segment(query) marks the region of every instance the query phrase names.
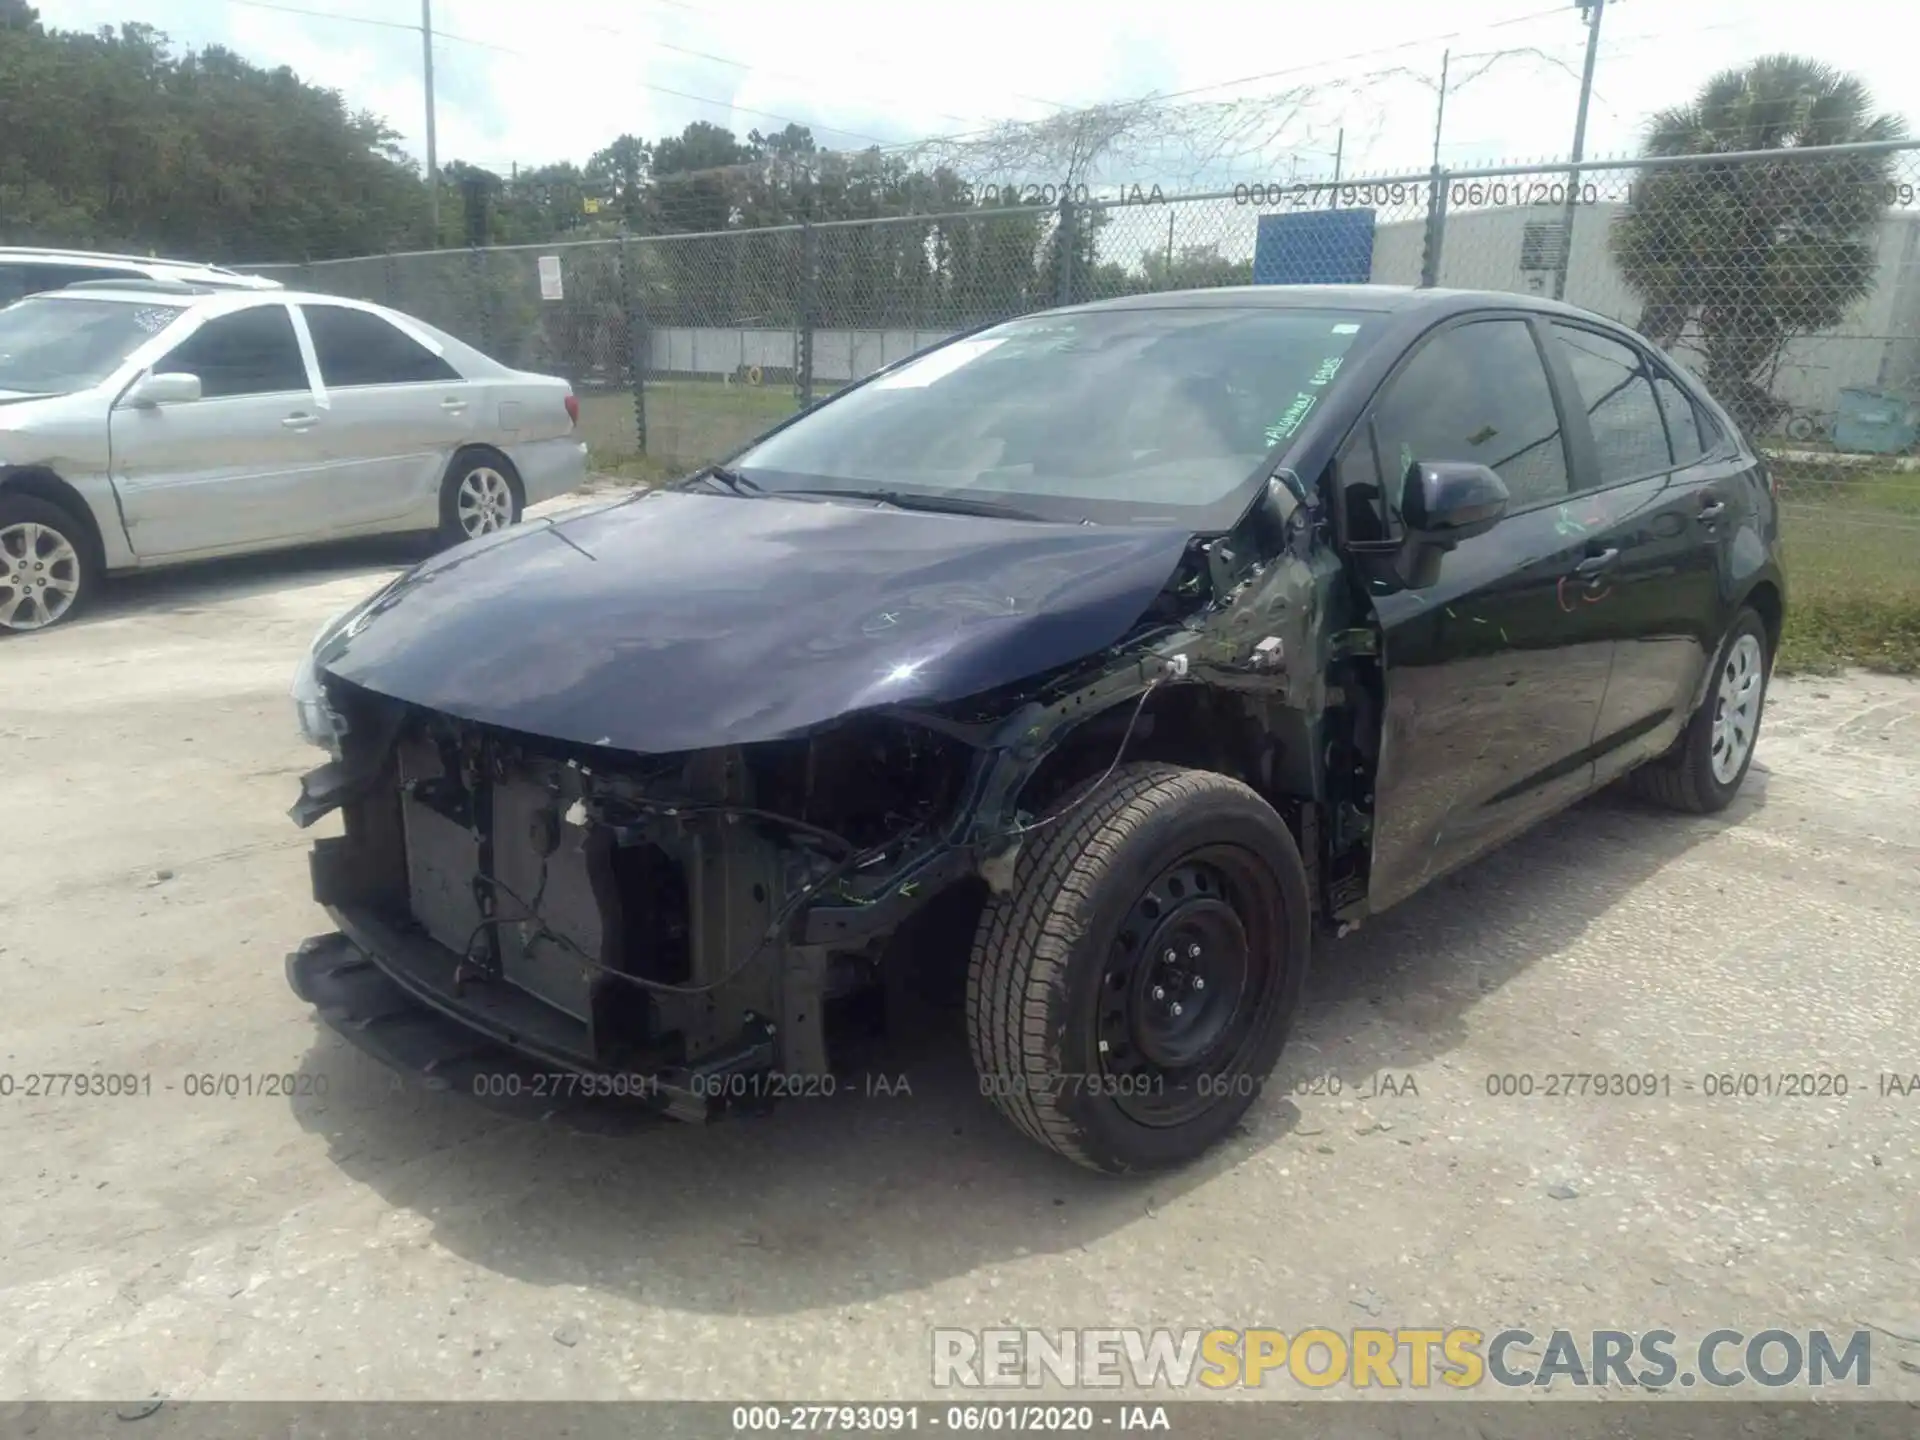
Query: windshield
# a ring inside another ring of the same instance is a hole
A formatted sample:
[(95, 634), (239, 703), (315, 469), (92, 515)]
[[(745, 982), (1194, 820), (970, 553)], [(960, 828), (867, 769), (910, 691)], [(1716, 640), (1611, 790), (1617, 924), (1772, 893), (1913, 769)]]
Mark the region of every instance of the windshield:
[(1227, 502), (1243, 498), (1265, 456), (1295, 432), (1366, 327), (1368, 313), (1272, 308), (1195, 307), (1096, 311), (1016, 320), (948, 344), (834, 400), (735, 458), (731, 469), (769, 491), (863, 489), (1003, 502), (1047, 519), (1210, 526), (1231, 523)]
[(180, 306), (31, 296), (0, 310), (0, 391), (37, 394), (60, 394), (87, 388), (107, 378), (143, 342), (158, 333), (181, 314)]

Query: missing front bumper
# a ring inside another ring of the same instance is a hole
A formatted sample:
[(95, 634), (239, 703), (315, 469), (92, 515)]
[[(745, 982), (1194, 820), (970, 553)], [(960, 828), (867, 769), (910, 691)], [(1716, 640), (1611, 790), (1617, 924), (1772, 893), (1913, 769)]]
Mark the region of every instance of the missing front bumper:
[(337, 1034), (396, 1073), (415, 1077), (428, 1088), (521, 1102), (531, 1114), (571, 1098), (625, 1100), (682, 1121), (701, 1122), (715, 1117), (734, 1088), (725, 1083), (727, 1076), (767, 1073), (775, 1066), (772, 1028), (751, 1026), (731, 1045), (694, 1066), (637, 1072), (611, 1072), (572, 1047), (559, 1016), (506, 986), (466, 987), (458, 994), (436, 977), (446, 958), (417, 953), (432, 943), (413, 941), (366, 918), (335, 913), (341, 932), (309, 938), (285, 958), (288, 984)]

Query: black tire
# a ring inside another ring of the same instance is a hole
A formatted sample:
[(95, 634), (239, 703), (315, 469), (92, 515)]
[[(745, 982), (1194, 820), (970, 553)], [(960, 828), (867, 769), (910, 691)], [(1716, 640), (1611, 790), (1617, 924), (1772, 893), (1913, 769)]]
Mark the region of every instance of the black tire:
[[(443, 481), (440, 500), (440, 525), (435, 537), (440, 546), (452, 546), (519, 522), (524, 513), (524, 492), (519, 476), (504, 456), (489, 451), (469, 451), (456, 457)], [(490, 474), (503, 483), (507, 491), (505, 520), (491, 526), (491, 530), (474, 530), (463, 516), (463, 489), (472, 481), (492, 490), (492, 482), (480, 478)]]
[[(1730, 805), (1749, 771), (1758, 742), (1772, 660), (1767, 627), (1756, 611), (1744, 607), (1736, 616), (1716, 654), (1706, 698), (1668, 753), (1637, 768), (1627, 778), (1630, 789), (1644, 798), (1671, 809), (1694, 814), (1715, 814)], [(1723, 781), (1714, 771), (1715, 734), (1721, 707), (1721, 686), (1743, 637), (1756, 641), (1759, 657), (1759, 685), (1745, 754), (1731, 777)]]
[[(0, 635), (28, 633), (64, 623), (82, 610), (98, 586), (101, 567), (89, 528), (64, 508), (31, 495), (0, 493)], [(56, 611), (45, 597), (63, 581), (71, 583), (70, 600)], [(31, 537), (34, 553), (28, 554), (25, 547)]]
[[(1226, 1135), (1242, 1116), (1274, 1067), (1303, 994), (1310, 943), (1307, 882), (1297, 847), (1282, 818), (1252, 788), (1219, 773), (1136, 763), (1069, 797), (1041, 820), (1017, 860), (1011, 892), (989, 898), (976, 931), (966, 984), (969, 1044), (983, 1091), (1026, 1135), (1083, 1166), (1117, 1175), (1165, 1169), (1193, 1160)], [(1169, 969), (1161, 957), (1190, 949), (1201, 958)], [(1179, 995), (1195, 1008), (1179, 1019)], [(1156, 999), (1171, 986), (1175, 1001)]]

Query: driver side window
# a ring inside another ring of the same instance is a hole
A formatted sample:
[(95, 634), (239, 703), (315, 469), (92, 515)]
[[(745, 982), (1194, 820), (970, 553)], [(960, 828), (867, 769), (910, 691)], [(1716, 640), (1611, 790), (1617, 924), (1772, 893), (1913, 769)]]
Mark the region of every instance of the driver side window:
[(1370, 425), (1373, 435), (1385, 508), (1382, 519), (1389, 538), (1401, 534), (1400, 500), (1407, 472), (1416, 462), (1459, 461), (1484, 464), (1500, 475), (1510, 492), (1513, 512), (1565, 497), (1571, 488), (1564, 438), (1543, 364), (1527, 322), (1516, 318), (1475, 321), (1446, 330), (1423, 345), (1375, 404)]
[(200, 376), (204, 399), (308, 391), (309, 380), (286, 304), (267, 303), (211, 320), (155, 365), (155, 371), (180, 371)]

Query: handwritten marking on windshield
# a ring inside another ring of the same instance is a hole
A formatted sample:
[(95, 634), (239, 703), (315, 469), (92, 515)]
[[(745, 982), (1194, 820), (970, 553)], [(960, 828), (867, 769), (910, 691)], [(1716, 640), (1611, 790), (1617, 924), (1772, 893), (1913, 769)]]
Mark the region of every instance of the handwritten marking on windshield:
[(1294, 399), (1276, 422), (1268, 426), (1265, 432), (1265, 439), (1269, 446), (1277, 444), (1293, 435), (1310, 412), (1317, 400), (1317, 396), (1303, 391), (1297, 393)]

